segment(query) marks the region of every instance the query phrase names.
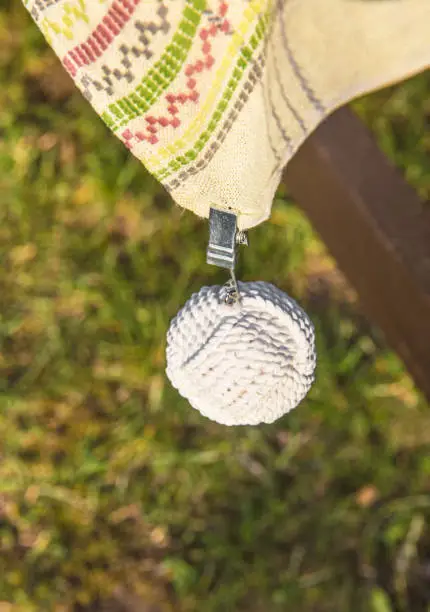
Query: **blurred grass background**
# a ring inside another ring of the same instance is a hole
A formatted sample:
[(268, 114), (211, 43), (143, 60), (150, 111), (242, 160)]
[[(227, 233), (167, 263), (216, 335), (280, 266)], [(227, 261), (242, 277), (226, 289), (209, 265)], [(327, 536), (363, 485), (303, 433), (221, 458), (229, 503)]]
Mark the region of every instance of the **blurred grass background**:
[[(226, 274), (205, 264), (207, 223), (173, 205), (152, 178), (107, 129), (77, 91), (18, 1), (4, 0), (0, 6), (0, 611), (214, 612), (335, 612), (428, 612), (430, 597), (430, 414), (397, 357), (385, 345), (379, 331), (361, 315), (358, 301), (306, 220), (284, 192), (279, 192), (271, 220), (251, 232), (252, 245), (241, 261), (240, 278), (269, 280), (294, 296), (308, 311), (316, 324), (319, 358), (317, 381), (307, 400), (295, 411), (270, 427), (229, 429), (210, 422), (189, 407), (170, 386), (164, 374), (165, 334), (169, 321), (188, 297), (204, 284), (224, 283)], [(382, 147), (426, 200), (430, 193), (430, 75), (425, 74), (356, 102), (355, 108), (374, 131)]]

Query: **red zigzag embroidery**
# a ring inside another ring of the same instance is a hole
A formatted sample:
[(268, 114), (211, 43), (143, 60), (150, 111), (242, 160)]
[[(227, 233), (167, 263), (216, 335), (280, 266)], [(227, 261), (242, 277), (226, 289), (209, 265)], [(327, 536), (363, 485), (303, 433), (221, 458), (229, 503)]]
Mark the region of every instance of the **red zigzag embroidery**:
[(115, 38), (119, 35), (126, 24), (130, 19), (141, 0), (115, 0), (106, 15), (84, 43), (79, 44), (66, 54), (62, 61), (63, 64), (73, 78), (75, 77), (79, 68), (83, 66), (87, 66), (96, 61), (110, 45)]
[(153, 145), (158, 143), (158, 139), (157, 134), (160, 129), (170, 126), (177, 129), (181, 124), (181, 119), (177, 116), (179, 113), (179, 106), (183, 106), (188, 102), (197, 102), (199, 98), (199, 93), (197, 89), (197, 80), (202, 72), (211, 69), (215, 61), (214, 57), (211, 54), (211, 47), (210, 38), (215, 38), (221, 31), (225, 34), (230, 33), (230, 23), (225, 17), (228, 10), (228, 4), (223, 0), (221, 0), (218, 9), (218, 13), (215, 18), (218, 23), (213, 23), (208, 27), (202, 28), (199, 33), (200, 38), (202, 42), (202, 57), (192, 64), (188, 64), (185, 68), (185, 75), (188, 77), (186, 85), (188, 90), (176, 94), (170, 93), (165, 96), (167, 107), (167, 114), (156, 117), (150, 114), (145, 116), (146, 125), (144, 131), (137, 131), (134, 135), (130, 129), (126, 129), (121, 135), (126, 146), (130, 149), (138, 142), (146, 141)]

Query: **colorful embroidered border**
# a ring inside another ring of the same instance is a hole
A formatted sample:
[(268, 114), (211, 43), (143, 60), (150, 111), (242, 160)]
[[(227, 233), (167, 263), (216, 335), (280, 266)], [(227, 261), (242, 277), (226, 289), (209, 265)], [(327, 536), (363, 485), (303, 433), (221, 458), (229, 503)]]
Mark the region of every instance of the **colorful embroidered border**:
[(77, 45), (65, 55), (62, 61), (72, 78), (76, 76), (78, 69), (83, 66), (88, 66), (102, 56), (103, 52), (108, 48), (113, 41), (122, 31), (127, 22), (129, 21), (141, 0), (115, 0), (102, 21), (87, 38), (86, 41)]
[[(160, 148), (152, 156), (149, 149), (139, 150), (139, 156), (150, 171), (170, 188), (175, 188), (181, 182), (207, 165), (226, 136), (261, 75), (262, 57), (258, 50), (264, 40), (269, 22), (271, 0), (249, 0), (241, 15), (241, 20), (232, 30), (226, 16), (230, 2), (219, 0), (217, 14), (212, 14), (210, 27), (202, 26), (203, 15), (207, 21), (209, 12), (206, 0), (184, 0), (185, 5), (175, 32), (171, 36), (158, 60), (149, 69), (132, 92), (108, 105), (101, 115), (106, 124), (123, 139), (124, 143), (131, 149), (139, 142), (146, 141), (151, 147), (159, 142), (158, 132), (169, 125), (176, 128), (181, 124), (178, 105), (200, 101), (196, 83), (200, 72), (211, 68), (215, 61), (210, 52), (211, 46), (210, 38), (222, 31), (232, 38), (217, 66), (204, 101), (197, 106), (197, 113), (178, 139)], [(143, 0), (114, 0), (101, 20), (83, 41), (69, 49), (61, 60), (73, 78), (77, 78), (79, 70), (83, 70), (80, 85), (84, 93), (90, 85), (95, 93), (86, 92), (91, 100), (101, 91), (102, 86), (84, 71), (85, 67), (99, 60), (131, 19)], [(41, 0), (34, 0), (32, 8), (40, 11), (38, 23), (50, 43), (50, 33), (73, 41), (73, 26), (79, 19), (89, 24), (88, 2), (97, 0), (75, 0), (65, 2), (54, 11), (56, 21), (44, 16), (41, 11), (57, 4), (62, 0)], [(151, 109), (182, 71), (186, 79), (187, 90), (177, 93), (169, 92), (166, 96), (168, 115), (148, 115)], [(203, 58), (191, 64), (185, 62), (197, 36), (201, 39)], [(102, 90), (109, 96), (115, 94), (115, 87), (110, 85)], [(143, 122), (135, 130), (131, 129), (134, 119)], [(166, 179), (179, 172), (179, 176), (166, 183)], [(153, 35), (156, 24), (151, 21), (144, 22), (151, 25)], [(103, 71), (119, 72), (106, 66)], [(27, 0), (26, 4), (31, 12), (31, 1)], [(133, 59), (137, 68), (137, 58)]]
[(105, 122), (114, 132), (126, 125), (132, 120), (146, 113), (169, 86), (181, 70), (191, 46), (198, 27), (205, 4), (204, 0), (188, 0), (177, 30), (161, 57), (148, 72), (133, 93), (110, 105), (107, 110), (102, 114), (102, 118)]
[[(258, 21), (254, 32), (250, 39), (249, 44), (241, 47), (239, 53), (239, 58), (234, 66), (231, 76), (227, 83), (226, 87), (216, 108), (209, 121), (205, 130), (201, 132), (198, 138), (190, 149), (183, 154), (168, 162), (167, 166), (157, 171), (145, 160), (147, 166), (154, 174), (158, 180), (163, 181), (173, 173), (177, 171), (196, 159), (215, 132), (223, 117), (246, 71), (254, 57), (256, 51), (264, 38), (268, 23), (268, 15), (263, 15)], [(156, 157), (160, 159), (162, 155)]]

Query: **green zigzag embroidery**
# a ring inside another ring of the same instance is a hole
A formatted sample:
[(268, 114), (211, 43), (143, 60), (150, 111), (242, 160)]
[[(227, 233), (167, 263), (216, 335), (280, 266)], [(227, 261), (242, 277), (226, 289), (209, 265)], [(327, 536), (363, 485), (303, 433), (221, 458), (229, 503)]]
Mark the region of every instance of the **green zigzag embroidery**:
[(243, 76), (245, 71), (249, 64), (255, 51), (264, 37), (269, 21), (269, 16), (267, 12), (260, 18), (248, 44), (242, 46), (239, 52), (240, 56), (225, 89), (221, 99), (218, 104), (211, 118), (206, 130), (202, 132), (193, 147), (185, 153), (170, 161), (166, 166), (153, 174), (159, 181), (163, 181), (172, 174), (195, 160), (206, 144), (220, 122), (227, 108), (229, 103)]
[(206, 7), (206, 0), (187, 0), (187, 5), (183, 11), (181, 21), (176, 32), (160, 58), (148, 72), (134, 92), (111, 104), (106, 111), (102, 114), (102, 118), (108, 126), (115, 132), (133, 119), (138, 117), (147, 112), (169, 86), (180, 71), (190, 49), (203, 12)]

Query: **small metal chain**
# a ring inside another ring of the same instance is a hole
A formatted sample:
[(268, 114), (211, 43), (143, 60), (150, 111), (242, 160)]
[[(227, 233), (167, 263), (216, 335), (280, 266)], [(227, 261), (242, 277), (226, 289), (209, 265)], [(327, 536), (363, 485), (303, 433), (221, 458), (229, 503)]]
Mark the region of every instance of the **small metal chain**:
[(234, 270), (230, 270), (231, 279), (226, 283), (225, 287), (227, 291), (227, 294), (224, 302), (228, 305), (232, 305), (236, 303), (240, 303), (241, 299), (238, 286), (237, 281)]

